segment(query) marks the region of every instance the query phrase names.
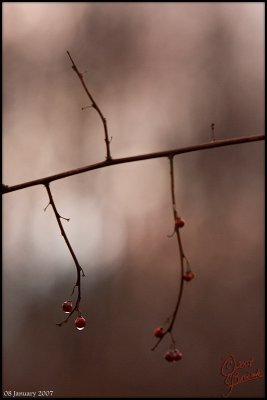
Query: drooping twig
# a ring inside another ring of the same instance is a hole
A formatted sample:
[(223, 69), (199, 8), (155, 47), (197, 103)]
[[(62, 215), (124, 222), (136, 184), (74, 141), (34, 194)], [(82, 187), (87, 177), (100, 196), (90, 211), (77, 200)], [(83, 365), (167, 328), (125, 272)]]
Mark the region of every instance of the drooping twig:
[[(180, 304), (182, 296), (184, 283), (183, 277), (184, 273), (184, 261), (188, 262), (184, 252), (181, 239), (180, 230), (175, 228), (175, 231), (177, 238), (179, 252), (180, 264), (180, 277), (178, 295), (174, 310), (169, 321), (169, 325), (165, 330), (163, 334), (158, 340), (151, 350), (154, 351), (167, 333), (171, 334), (172, 343), (175, 343), (172, 333), (173, 326), (175, 322)], [(173, 161), (173, 156), (169, 156), (170, 166), (170, 170), (171, 190), (172, 206), (173, 210), (174, 224), (178, 216), (176, 205), (175, 190), (174, 174)]]
[[(104, 128), (107, 155), (105, 159), (110, 160), (112, 159), (110, 151), (110, 144), (111, 140), (109, 139), (106, 119), (103, 114), (99, 107), (92, 96), (87, 87), (85, 83), (83, 78), (83, 74), (79, 71), (72, 57), (71, 56), (69, 51), (67, 51), (67, 53), (72, 63), (72, 69), (75, 71), (79, 78), (83, 87), (89, 98), (92, 103), (91, 106), (92, 107), (96, 110), (100, 117), (102, 121)], [(85, 107), (81, 108), (84, 109)]]
[(146, 160), (166, 157), (198, 151), (220, 147), (265, 140), (265, 135), (255, 135), (253, 136), (247, 136), (236, 138), (220, 140), (216, 140), (215, 142), (211, 142), (170, 150), (144, 154), (140, 155), (127, 157), (108, 160), (67, 171), (57, 174), (34, 180), (11, 186), (2, 185), (2, 194), (8, 193), (19, 190), (38, 185), (45, 185), (48, 183), (65, 178), (105, 167), (126, 163), (142, 161)]
[(67, 219), (65, 218), (60, 216), (60, 215), (57, 210), (52, 194), (49, 184), (49, 183), (45, 184), (49, 199), (49, 203), (52, 207), (58, 224), (62, 235), (65, 241), (73, 259), (76, 267), (77, 273), (77, 278), (76, 283), (73, 289), (72, 293), (72, 295), (76, 286), (78, 290), (77, 299), (75, 305), (73, 309), (68, 315), (66, 319), (56, 325), (60, 326), (64, 323), (66, 323), (75, 310), (76, 311), (80, 314), (79, 307), (80, 302), (81, 298), (81, 273), (83, 277), (84, 276), (85, 276), (84, 272), (78, 261), (76, 256), (69, 241), (62, 224), (61, 219)]
[[(180, 281), (180, 285), (179, 294), (175, 308), (172, 317), (169, 327), (166, 331), (171, 331), (174, 324), (179, 307), (182, 295), (183, 290), (183, 286), (184, 280), (183, 281), (184, 269), (184, 263), (185, 259), (188, 262), (185, 256), (185, 254), (183, 248), (181, 239), (180, 230), (176, 228), (176, 233), (178, 245), (180, 261), (181, 272)], [(176, 206), (175, 193), (174, 173), (173, 162), (173, 157), (169, 157), (170, 163), (170, 169), (171, 187), (172, 199), (173, 209), (174, 223), (178, 217)]]

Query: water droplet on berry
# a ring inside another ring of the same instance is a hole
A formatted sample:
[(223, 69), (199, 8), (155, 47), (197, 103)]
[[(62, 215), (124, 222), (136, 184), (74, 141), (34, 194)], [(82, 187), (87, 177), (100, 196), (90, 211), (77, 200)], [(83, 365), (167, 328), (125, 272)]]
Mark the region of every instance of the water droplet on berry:
[(81, 316), (80, 316), (76, 318), (75, 323), (76, 326), (78, 330), (83, 330), (85, 328), (86, 322), (85, 318), (84, 318)]
[(82, 330), (86, 328), (84, 327), (77, 327), (78, 330)]

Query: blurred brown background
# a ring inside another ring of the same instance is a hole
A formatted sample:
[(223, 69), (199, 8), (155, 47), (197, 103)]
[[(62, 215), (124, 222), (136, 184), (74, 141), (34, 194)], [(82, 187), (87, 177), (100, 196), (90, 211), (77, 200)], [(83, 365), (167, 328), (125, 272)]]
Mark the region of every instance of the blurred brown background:
[[(55, 397), (222, 397), (226, 390), (220, 371), (222, 360), (229, 353), (240, 359), (254, 359), (254, 368), (264, 368), (264, 186), (263, 179), (264, 143), (256, 142), (178, 156), (175, 160), (176, 193), (179, 211), (187, 223), (181, 234), (186, 254), (197, 277), (186, 286), (174, 332), (184, 359), (172, 366), (162, 358), (170, 343), (167, 337), (154, 352), (149, 351), (155, 342), (152, 332), (173, 310), (179, 276), (179, 260), (176, 240), (167, 238), (173, 227), (168, 160), (162, 159), (116, 166), (72, 177), (50, 184), (60, 214), (71, 219), (64, 227), (87, 277), (82, 280), (82, 310), (87, 320), (86, 330), (78, 332), (71, 321), (61, 328), (54, 325), (62, 319), (61, 303), (68, 297), (76, 278), (75, 268), (50, 207), (43, 213), (49, 199), (42, 186), (3, 195), (3, 390), (22, 391), (53, 390)], [(104, 128), (93, 109), (80, 110), (89, 103), (65, 52), (69, 50), (81, 71), (92, 93), (107, 119), (112, 142), (111, 149), (114, 158), (203, 143), (210, 139), (210, 123), (215, 122), (217, 139), (264, 133), (264, 3), (6, 3), (3, 7), (3, 183), (11, 185), (101, 161), (105, 158)], [(249, 397), (264, 396), (264, 378), (237, 386), (231, 397)]]

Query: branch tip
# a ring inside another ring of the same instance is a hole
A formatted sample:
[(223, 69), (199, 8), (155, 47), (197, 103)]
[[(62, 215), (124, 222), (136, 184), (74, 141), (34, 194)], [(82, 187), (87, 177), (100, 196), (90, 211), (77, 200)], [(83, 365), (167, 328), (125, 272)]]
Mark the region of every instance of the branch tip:
[[(111, 159), (110, 150), (110, 143), (106, 119), (103, 114), (101, 110), (95, 101), (93, 97), (89, 91), (85, 82), (82, 74), (77, 67), (68, 50), (67, 53), (72, 63), (72, 68), (78, 76), (83, 87), (87, 95), (91, 101), (92, 102), (92, 106), (97, 112), (103, 124), (106, 146), (107, 155), (107, 159)], [(82, 110), (84, 109), (83, 107)]]

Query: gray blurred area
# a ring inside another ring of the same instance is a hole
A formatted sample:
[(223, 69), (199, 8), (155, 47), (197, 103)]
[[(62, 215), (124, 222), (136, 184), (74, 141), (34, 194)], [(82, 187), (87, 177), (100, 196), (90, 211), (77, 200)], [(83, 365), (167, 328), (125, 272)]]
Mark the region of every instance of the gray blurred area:
[[(87, 321), (86, 330), (78, 332), (72, 320), (60, 328), (55, 324), (63, 319), (61, 305), (69, 296), (76, 279), (76, 270), (50, 207), (43, 212), (49, 200), (44, 187), (39, 186), (3, 195), (3, 391), (54, 391), (54, 397), (221, 397), (228, 391), (219, 370), (226, 355), (230, 353), (243, 360), (254, 358), (253, 370), (264, 366), (264, 142), (256, 142), (175, 156), (175, 180), (178, 211), (187, 222), (181, 233), (186, 255), (197, 278), (186, 285), (174, 332), (183, 360), (174, 364), (167, 363), (163, 356), (170, 346), (169, 337), (165, 338), (154, 352), (150, 350), (156, 341), (151, 332), (171, 314), (176, 300), (179, 278), (179, 257), (176, 240), (167, 238), (173, 227), (168, 159), (159, 159), (115, 166), (86, 173), (52, 183), (51, 188), (60, 214), (71, 219), (63, 225), (86, 275), (82, 282), (82, 311)], [(204, 143), (211, 139), (210, 123), (215, 123), (216, 139), (222, 139), (264, 133), (264, 3), (13, 3), (3, 2), (3, 183), (12, 185), (105, 160), (104, 129), (95, 110), (80, 108), (90, 104), (66, 54), (69, 50), (94, 97), (107, 119), (113, 158), (122, 157)], [(229, 397), (251, 397), (264, 396), (264, 378), (238, 385)]]

